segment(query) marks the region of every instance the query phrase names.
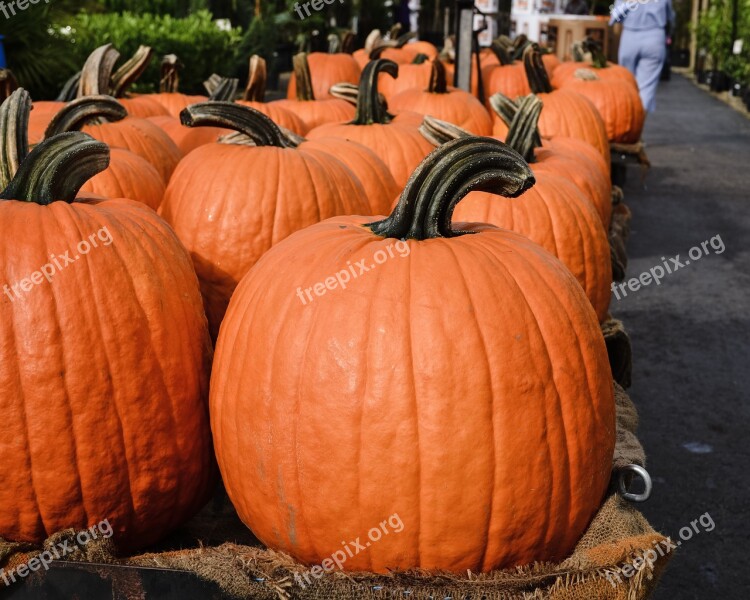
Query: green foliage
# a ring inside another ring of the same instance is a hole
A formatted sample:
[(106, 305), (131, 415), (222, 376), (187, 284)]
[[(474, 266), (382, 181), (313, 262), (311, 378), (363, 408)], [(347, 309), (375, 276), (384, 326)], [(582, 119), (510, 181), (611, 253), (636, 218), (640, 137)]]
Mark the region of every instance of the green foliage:
[(74, 2), (70, 0), (58, 0), (53, 2), (30, 5), (24, 10), (16, 10), (15, 16), (10, 13), (8, 19), (0, 12), (0, 32), (5, 36), (4, 45), (7, 62), (21, 86), (27, 89), (35, 100), (55, 98), (62, 85), (75, 69), (75, 62), (69, 51), (69, 43), (65, 36), (52, 34), (53, 24), (63, 18), (70, 12), (89, 7), (89, 2)]
[(700, 15), (696, 32), (698, 45), (707, 51), (711, 59), (714, 69), (721, 70), (731, 52), (732, 41), (731, 37), (732, 27), (732, 0), (714, 0), (709, 8)]
[(107, 12), (130, 12), (138, 14), (148, 13), (155, 14), (168, 14), (179, 18), (183, 18), (189, 15), (190, 13), (209, 9), (209, 4), (207, 0), (103, 0), (103, 5)]
[(141, 44), (154, 48), (154, 59), (134, 89), (141, 92), (156, 91), (158, 87), (160, 56), (171, 53), (176, 54), (185, 66), (180, 75), (180, 90), (186, 93), (204, 93), (202, 82), (214, 72), (224, 75), (228, 74), (241, 33), (238, 28), (227, 31), (220, 30), (207, 11), (198, 11), (183, 19), (175, 18), (169, 15), (136, 14), (128, 12), (120, 14), (79, 14), (65, 22), (71, 27), (69, 36), (71, 43), (69, 51), (76, 65), (82, 65), (89, 53), (99, 46), (111, 42), (122, 55), (121, 61), (131, 56)]

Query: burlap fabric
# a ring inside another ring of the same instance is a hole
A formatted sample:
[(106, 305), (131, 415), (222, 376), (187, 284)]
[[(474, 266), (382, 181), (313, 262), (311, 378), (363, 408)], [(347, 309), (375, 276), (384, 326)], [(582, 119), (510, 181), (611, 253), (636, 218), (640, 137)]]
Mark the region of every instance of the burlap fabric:
[[(571, 555), (559, 564), (542, 563), (484, 574), (470, 573), (458, 574), (417, 571), (385, 575), (335, 572), (301, 586), (299, 576), (308, 569), (286, 555), (266, 549), (242, 525), (222, 491), (200, 514), (168, 540), (158, 551), (131, 557), (116, 557), (110, 540), (92, 541), (65, 558), (81, 562), (81, 568), (110, 580), (117, 598), (144, 598), (138, 571), (108, 569), (101, 564), (116, 564), (191, 571), (202, 578), (216, 583), (229, 598), (280, 599), (368, 599), (372, 598), (453, 599), (639, 600), (648, 597), (669, 557), (668, 553), (645, 565), (630, 577), (624, 576), (620, 569), (666, 538), (654, 531), (636, 508), (611, 491)], [(645, 465), (645, 454), (635, 435), (638, 419), (636, 409), (623, 388), (616, 384), (617, 424), (617, 442), (613, 459), (613, 472), (628, 464)], [(0, 563), (7, 571), (37, 555), (42, 548), (0, 540)], [(69, 530), (52, 535), (45, 543), (45, 548), (69, 538), (73, 547), (75, 531)], [(33, 585), (38, 572), (26, 578), (26, 585)]]

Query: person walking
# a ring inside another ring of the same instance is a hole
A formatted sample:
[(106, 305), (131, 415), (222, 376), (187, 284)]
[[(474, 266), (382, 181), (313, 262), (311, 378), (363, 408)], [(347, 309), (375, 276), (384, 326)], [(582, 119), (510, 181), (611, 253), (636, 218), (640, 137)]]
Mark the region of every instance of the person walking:
[(667, 39), (674, 27), (675, 14), (670, 0), (616, 0), (611, 13), (610, 25), (616, 22), (622, 22), (623, 29), (620, 41), (618, 60), (620, 64), (632, 72), (638, 84), (640, 96), (645, 110), (652, 112), (655, 108), (655, 94), (666, 57)]

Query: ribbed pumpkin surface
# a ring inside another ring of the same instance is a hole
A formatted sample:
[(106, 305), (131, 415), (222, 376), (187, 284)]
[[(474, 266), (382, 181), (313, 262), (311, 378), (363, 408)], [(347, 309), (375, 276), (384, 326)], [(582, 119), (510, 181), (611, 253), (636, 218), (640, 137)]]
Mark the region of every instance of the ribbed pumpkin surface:
[(217, 456), (228, 493), (243, 520), (263, 542), (314, 565), (360, 535), (364, 544), (368, 530), (397, 512), (404, 526), (400, 533), (391, 533), (346, 561), (344, 569), (378, 571), (415, 567), (479, 571), (565, 556), (573, 547), (599, 505), (609, 479), (614, 439), (613, 391), (605, 347), (594, 313), (576, 281), (557, 259), (519, 235), (487, 226), (472, 226), (478, 234), (408, 243), (410, 255), (394, 257), (350, 282), (346, 290), (336, 289), (303, 305), (295, 291), (320, 282), (361, 259), (371, 266), (374, 254), (398, 241), (379, 237), (360, 226), (366, 219), (338, 217), (299, 232), (267, 253), (235, 291), (219, 338), (211, 385), (211, 417)]
[(51, 534), (66, 528), (85, 528), (107, 518), (115, 531), (113, 540), (124, 549), (147, 546), (193, 515), (208, 499), (215, 479), (206, 401), (211, 348), (196, 279), (189, 257), (173, 233), (153, 211), (131, 200), (114, 200), (93, 204), (56, 202), (46, 207), (28, 202), (3, 201), (0, 205), (0, 262), (9, 285), (28, 277), (50, 261), (50, 254), (78, 256), (77, 244), (106, 226), (113, 242), (107, 246), (98, 238), (98, 246), (54, 275), (51, 283), (44, 280), (11, 302), (7, 294), (0, 296), (0, 413), (4, 419), (0, 443), (0, 537), (39, 543)]

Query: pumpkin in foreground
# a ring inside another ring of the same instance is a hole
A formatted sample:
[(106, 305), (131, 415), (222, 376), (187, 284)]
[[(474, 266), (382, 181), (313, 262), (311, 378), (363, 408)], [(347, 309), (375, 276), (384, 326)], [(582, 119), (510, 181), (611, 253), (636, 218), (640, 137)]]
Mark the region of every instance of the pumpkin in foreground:
[(226, 489), (240, 517), (267, 546), (314, 565), (342, 549), (342, 540), (367, 539), (368, 531), (395, 514), (404, 526), (346, 559), (343, 569), (379, 571), (414, 568), (482, 571), (545, 560), (560, 560), (570, 552), (602, 501), (610, 474), (615, 432), (613, 386), (605, 345), (593, 310), (575, 278), (557, 259), (521, 235), (484, 224), (450, 224), (453, 205), (472, 189), (517, 196), (533, 184), (533, 176), (521, 156), (499, 141), (470, 137), (449, 142), (429, 155), (414, 174), (389, 218), (336, 217), (299, 231), (271, 249), (243, 279), (232, 298), (219, 336), (211, 381), (210, 408), (215, 448)]
[(0, 207), (0, 262), (4, 287), (0, 300), (0, 413), (4, 418), (0, 439), (0, 538), (40, 544), (51, 534), (67, 528), (84, 529), (107, 519), (113, 528), (113, 542), (124, 552), (152, 544), (196, 513), (212, 493), (216, 472), (212, 452), (206, 400), (211, 347), (197, 282), (190, 258), (169, 227), (150, 209), (132, 200), (75, 200), (82, 181), (107, 167), (108, 147), (79, 132), (65, 133), (42, 142), (28, 156), (24, 135), (16, 146), (7, 135), (27, 118), (30, 101), (24, 102), (18, 91), (3, 104), (0, 122), (6, 142), (3, 146)]

